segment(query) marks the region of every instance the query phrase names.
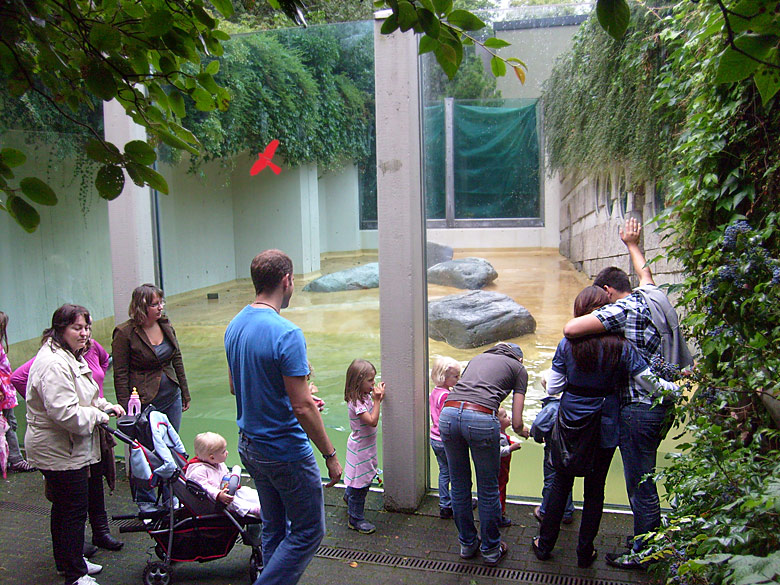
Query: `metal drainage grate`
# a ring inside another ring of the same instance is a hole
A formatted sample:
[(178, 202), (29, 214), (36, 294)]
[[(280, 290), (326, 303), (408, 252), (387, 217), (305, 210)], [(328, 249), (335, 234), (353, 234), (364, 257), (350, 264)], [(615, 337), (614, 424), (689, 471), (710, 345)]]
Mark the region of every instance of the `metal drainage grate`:
[[(13, 512), (20, 512), (48, 517), (50, 514), (50, 508), (27, 504), (14, 502), (0, 501), (0, 510), (5, 510)], [(130, 519), (119, 520), (109, 519), (109, 524), (120, 527), (127, 526), (142, 526), (144, 525), (134, 518)]]
[(406, 569), (430, 571), (452, 574), (466, 575), (516, 581), (521, 584), (537, 585), (625, 585), (626, 581), (619, 581), (595, 578), (578, 577), (496, 567), (488, 567), (476, 564), (447, 561), (433, 560), (378, 553), (373, 553), (343, 549), (326, 546), (320, 546), (316, 554), (317, 557), (331, 560), (352, 561)]

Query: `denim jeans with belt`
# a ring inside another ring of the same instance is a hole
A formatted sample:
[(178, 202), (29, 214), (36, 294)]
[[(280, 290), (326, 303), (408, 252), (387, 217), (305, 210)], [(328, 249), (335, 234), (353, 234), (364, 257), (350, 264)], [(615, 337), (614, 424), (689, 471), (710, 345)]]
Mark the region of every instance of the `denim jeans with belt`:
[(470, 455), (473, 460), (477, 483), (478, 505), (480, 522), (481, 548), (483, 559), (488, 561), (497, 560), (500, 553), (500, 538), (499, 523), (501, 515), (498, 479), (500, 460), (500, 425), (496, 415), (465, 409), (461, 407), (446, 407), (442, 409), (439, 424), (440, 433), (446, 452), (450, 474), (453, 515), (459, 534), (459, 542), (465, 547), (475, 547), (478, 538), (472, 510), (472, 485)]
[(635, 537), (656, 529), (660, 526), (660, 501), (655, 483), (652, 478), (642, 479), (645, 475), (654, 473), (657, 453), (665, 428), (665, 420), (668, 409), (660, 404), (652, 409), (650, 404), (632, 403), (622, 407), (620, 413), (620, 437), (619, 444), (623, 465), (627, 492), (634, 519), (634, 551), (640, 551), (643, 545), (642, 540)]
[(320, 472), (313, 454), (292, 462), (274, 460), (264, 457), (255, 443), (242, 432), (239, 441), (238, 450), (242, 463), (254, 480), (261, 504), (262, 528), (262, 546), (264, 567), (254, 585), (293, 585), (298, 582), (313, 557), (325, 533), (325, 521), (323, 491)]

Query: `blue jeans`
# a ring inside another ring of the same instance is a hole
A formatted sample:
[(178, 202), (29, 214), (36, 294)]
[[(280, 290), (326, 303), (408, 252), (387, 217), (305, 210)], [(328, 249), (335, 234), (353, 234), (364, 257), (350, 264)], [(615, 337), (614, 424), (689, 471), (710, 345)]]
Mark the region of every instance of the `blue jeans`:
[(272, 584), (293, 585), (297, 583), (313, 557), (325, 533), (324, 499), (320, 472), (313, 454), (297, 461), (289, 462), (268, 459), (261, 454), (257, 444), (242, 433), (239, 440), (238, 451), (243, 464), (254, 480), (261, 504), (262, 526), (262, 547), (264, 567), (254, 585)]
[(472, 506), (472, 485), (470, 455), (473, 460), (477, 483), (478, 504), (480, 523), (481, 549), (484, 560), (498, 560), (500, 543), (499, 523), (501, 516), (498, 479), (500, 463), (500, 423), (495, 415), (461, 408), (445, 407), (441, 412), (439, 427), (446, 453), (450, 472), (452, 505), (454, 518), (459, 534), (459, 542), (465, 547), (474, 547), (478, 538), (474, 522)]
[(438, 440), (430, 439), (431, 446), (437, 460), (439, 468), (438, 486), (439, 504), (441, 508), (450, 508), (452, 507), (449, 485), (450, 487), (450, 475), (445, 448), (443, 442)]
[(666, 428), (664, 423), (668, 408), (659, 405), (654, 408), (647, 404), (634, 403), (621, 407), (620, 420), (620, 439), (619, 444), (623, 465), (627, 492), (634, 519), (634, 551), (640, 551), (643, 545), (642, 540), (635, 537), (656, 530), (660, 525), (660, 501), (653, 477), (643, 479), (645, 475), (654, 473), (656, 462), (657, 452), (663, 433)]
[[(545, 516), (548, 505), (552, 487), (556, 473), (551, 461), (551, 449), (546, 441), (545, 443), (544, 450), (544, 460), (543, 465), (544, 481), (542, 493), (542, 502), (539, 511), (540, 515)], [(568, 519), (572, 518), (574, 513), (574, 507), (572, 499), (571, 490), (569, 490), (568, 496), (563, 515), (563, 518)]]
[(345, 496), (347, 500), (348, 508), (348, 513), (351, 519), (357, 521), (364, 520), (364, 509), (366, 497), (369, 491), (370, 484), (361, 488), (346, 487)]

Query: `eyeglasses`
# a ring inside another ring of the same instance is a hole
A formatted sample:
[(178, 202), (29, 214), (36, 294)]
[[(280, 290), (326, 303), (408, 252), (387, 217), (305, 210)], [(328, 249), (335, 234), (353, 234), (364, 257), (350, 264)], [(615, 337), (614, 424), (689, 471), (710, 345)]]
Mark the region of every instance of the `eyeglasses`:
[(163, 300), (156, 303), (150, 304), (149, 307), (154, 309), (163, 308), (165, 305), (166, 304), (164, 300)]

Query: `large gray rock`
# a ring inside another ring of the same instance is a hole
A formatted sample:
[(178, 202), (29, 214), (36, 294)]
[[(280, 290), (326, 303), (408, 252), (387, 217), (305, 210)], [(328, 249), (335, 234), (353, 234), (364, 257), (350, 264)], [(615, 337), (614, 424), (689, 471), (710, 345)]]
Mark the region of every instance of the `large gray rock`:
[(304, 287), (303, 291), (320, 292), (332, 292), (350, 290), (357, 290), (374, 288), (378, 288), (379, 284), (379, 267), (378, 263), (370, 263), (361, 266), (325, 275), (312, 281)]
[(453, 256), (453, 249), (448, 246), (429, 241), (427, 241), (426, 248), (426, 258), (427, 268), (446, 261), (452, 260)]
[(480, 289), (495, 280), (498, 275), (493, 266), (485, 259), (474, 257), (447, 261), (428, 268), (427, 272), (429, 284), (435, 284), (470, 290)]
[(429, 335), (433, 340), (443, 341), (459, 349), (473, 348), (535, 332), (536, 322), (528, 310), (507, 296), (496, 292), (475, 290), (460, 294), (447, 296), (435, 301), (431, 301), (428, 306), (429, 326)]

